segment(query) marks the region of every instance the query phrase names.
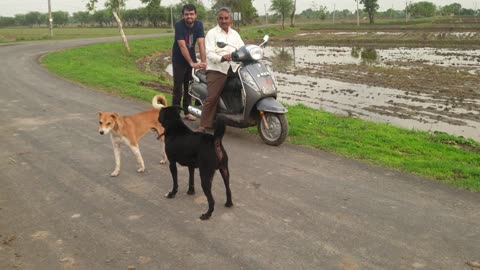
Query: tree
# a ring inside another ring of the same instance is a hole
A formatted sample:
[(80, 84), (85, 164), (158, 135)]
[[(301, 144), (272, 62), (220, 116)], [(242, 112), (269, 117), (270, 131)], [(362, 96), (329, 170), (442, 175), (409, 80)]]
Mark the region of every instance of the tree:
[(40, 24), (43, 24), (48, 25), (49, 23), (49, 17), (48, 13), (42, 13), (40, 16)]
[[(120, 11), (125, 9), (127, 0), (107, 0), (104, 5), (110, 12), (115, 12), (120, 15)], [(98, 0), (88, 0), (86, 7), (89, 12), (93, 12), (95, 9), (95, 7), (98, 2)]]
[(5, 27), (14, 26), (15, 24), (15, 18), (13, 17), (0, 17), (0, 27)]
[(293, 1), (291, 0), (272, 0), (271, 7), (270, 5), (270, 10), (281, 16), (282, 20), (282, 29), (284, 29), (284, 26), (285, 16), (289, 14), (293, 8)]
[(94, 22), (99, 24), (102, 28), (105, 25), (110, 25), (113, 21), (112, 15), (108, 13), (107, 10), (98, 10), (100, 11), (96, 11), (92, 16)]
[[(314, 3), (312, 7), (301, 12), (300, 16), (307, 18), (320, 18), (321, 20), (325, 20), (327, 17), (329, 13), (326, 6), (320, 5), (319, 7)], [(347, 10), (346, 10), (346, 14), (351, 14), (351, 12)], [(343, 14), (345, 11), (341, 11), (343, 12), (337, 13), (339, 14)]]
[(81, 23), (80, 24), (82, 27), (89, 22), (90, 22), (91, 18), (90, 14), (88, 12), (80, 11), (78, 12), (74, 12), (72, 16), (73, 22), (77, 23)]
[(402, 10), (396, 10), (392, 8), (390, 8), (383, 12), (379, 12), (378, 15), (380, 16), (392, 18), (404, 18), (405, 16), (405, 12)]
[(242, 20), (243, 21), (248, 23), (252, 21), (253, 21), (254, 18), (258, 17), (257, 12), (253, 5), (252, 0), (214, 0), (214, 4), (212, 7), (213, 10), (217, 10), (222, 7), (229, 7), (232, 11), (237, 12), (241, 12)]
[(56, 12), (52, 12), (52, 16), (53, 22), (56, 27), (60, 26), (64, 26), (68, 24), (69, 14), (68, 12), (62, 11), (54, 11)]
[(473, 9), (468, 9), (462, 8), (460, 11), (460, 15), (465, 16), (475, 16), (476, 14), (475, 10)]
[(296, 8), (296, 0), (293, 0), (293, 5), (290, 17), (291, 21), (291, 25), (289, 26), (294, 27), (294, 20)]
[[(132, 9), (126, 10), (123, 14), (123, 20), (127, 25), (132, 26), (140, 26), (144, 24), (148, 17), (148, 13), (146, 8), (140, 8), (136, 9)], [(166, 16), (166, 14), (163, 15)]]
[(166, 10), (165, 8), (161, 6), (161, 0), (141, 0), (142, 4), (147, 4), (145, 10), (150, 23), (152, 23), (154, 27), (158, 27), (159, 26), (161, 21), (166, 19), (167, 13), (166, 15)]
[(408, 9), (411, 15), (415, 17), (432, 17), (434, 16), (436, 11), (436, 7), (433, 3), (425, 1), (414, 3), (408, 6)]
[(337, 11), (337, 15), (340, 17), (343, 17), (344, 18), (352, 16), (353, 14), (350, 10), (346, 9), (343, 10), (338, 12)]
[(376, 2), (379, 0), (360, 0), (360, 3), (364, 5), (364, 11), (368, 13), (369, 20), (370, 24), (374, 24), (374, 16), (379, 7), (378, 3)]
[(442, 7), (441, 12), (442, 10), (442, 14), (447, 15), (459, 15), (462, 8), (462, 6), (461, 5), (457, 3), (455, 3)]
[(25, 26), (27, 25), (26, 23), (26, 19), (24, 14), (16, 14), (15, 17), (15, 25)]
[(25, 23), (30, 26), (32, 27), (34, 25), (39, 25), (40, 27), (41, 21), (41, 13), (39, 12), (30, 12), (25, 15)]
[(122, 10), (124, 10), (126, 6), (126, 1), (128, 0), (109, 0), (105, 2), (105, 7), (110, 10), (110, 11), (115, 12), (120, 16)]

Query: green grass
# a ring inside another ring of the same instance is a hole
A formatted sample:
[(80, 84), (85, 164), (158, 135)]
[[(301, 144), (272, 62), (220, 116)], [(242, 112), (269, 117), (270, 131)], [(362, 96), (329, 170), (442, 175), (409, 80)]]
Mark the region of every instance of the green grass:
[[(32, 27), (34, 28), (26, 27), (15, 27), (13, 28), (0, 28), (0, 43), (43, 40), (51, 40), (49, 39), (57, 40), (72, 39), (117, 36), (119, 35), (119, 31), (117, 27), (107, 28), (86, 28), (76, 27), (54, 28), (53, 31), (53, 38), (50, 38), (49, 33), (49, 29), (45, 27)], [(172, 29), (144, 28), (125, 28), (124, 31), (127, 36), (132, 35), (154, 34), (161, 33), (173, 33)]]
[[(474, 191), (480, 191), (480, 144), (474, 141), (444, 134), (433, 134), (403, 129), (384, 124), (375, 123), (347, 117), (343, 117), (308, 108), (302, 105), (290, 106), (287, 116), (290, 128), (288, 141), (292, 143), (338, 153), (345, 156), (402, 171), (409, 172), (445, 182), (458, 187)], [(101, 44), (49, 54), (43, 58), (44, 64), (53, 72), (66, 78), (116, 94), (134, 97), (147, 102), (158, 92), (139, 85), (143, 81), (152, 81), (158, 79), (139, 71), (135, 65), (135, 60), (143, 56), (160, 51), (169, 51), (173, 41), (171, 37), (130, 41), (130, 46), (132, 50), (130, 54), (126, 53), (121, 42)], [(248, 29), (244, 34), (253, 40), (271, 33), (266, 29)]]
[(442, 133), (436, 134), (399, 128), (390, 125), (365, 121), (356, 118), (344, 117), (308, 108), (302, 105), (298, 105), (289, 108), (288, 118), (290, 126), (289, 141), (296, 144), (305, 145), (341, 154), (348, 157), (367, 161), (371, 163), (403, 171), (412, 172), (424, 176), (444, 181), (458, 187), (480, 191), (480, 144), (473, 140), (456, 137)]
[[(43, 64), (50, 70), (58, 75), (84, 84), (102, 89), (105, 91), (146, 100), (150, 100), (153, 95), (157, 92), (149, 88), (141, 86), (139, 83), (145, 81), (157, 81), (160, 79), (141, 72), (135, 65), (135, 61), (143, 56), (151, 54), (160, 50), (169, 50), (173, 42), (173, 38), (153, 38), (145, 40), (137, 40), (129, 41), (131, 52), (127, 53), (122, 43), (118, 42), (94, 45), (85, 47), (71, 49), (61, 52), (50, 54), (46, 56), (42, 59)], [(167, 80), (162, 83), (169, 83)]]

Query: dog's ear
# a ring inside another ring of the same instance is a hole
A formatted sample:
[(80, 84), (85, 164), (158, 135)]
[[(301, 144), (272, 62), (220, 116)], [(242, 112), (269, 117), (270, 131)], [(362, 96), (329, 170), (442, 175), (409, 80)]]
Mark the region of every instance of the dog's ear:
[(104, 113), (100, 111), (99, 111), (96, 113), (100, 116)]
[(119, 129), (122, 129), (123, 127), (123, 121), (118, 113), (111, 113), (111, 116), (115, 125), (117, 125)]

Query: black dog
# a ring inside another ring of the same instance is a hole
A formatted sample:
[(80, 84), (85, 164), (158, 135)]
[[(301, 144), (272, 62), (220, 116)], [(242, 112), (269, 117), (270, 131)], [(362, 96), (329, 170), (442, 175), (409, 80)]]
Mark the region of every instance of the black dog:
[(173, 189), (166, 196), (169, 198), (174, 198), (178, 190), (177, 171), (176, 163), (189, 168), (189, 186), (187, 194), (191, 195), (195, 193), (194, 184), (194, 169), (199, 168), (202, 189), (208, 201), (208, 211), (199, 217), (203, 220), (209, 219), (214, 209), (215, 202), (211, 191), (213, 178), (216, 170), (219, 169), (225, 185), (226, 191), (226, 201), (225, 206), (229, 207), (233, 206), (229, 181), (228, 158), (227, 154), (222, 144), (222, 139), (225, 132), (225, 123), (218, 118), (216, 128), (213, 135), (207, 133), (195, 132), (185, 125), (180, 116), (180, 112), (181, 108), (177, 106), (163, 107), (159, 114), (158, 120), (165, 129), (165, 151), (169, 161), (169, 166), (173, 180)]

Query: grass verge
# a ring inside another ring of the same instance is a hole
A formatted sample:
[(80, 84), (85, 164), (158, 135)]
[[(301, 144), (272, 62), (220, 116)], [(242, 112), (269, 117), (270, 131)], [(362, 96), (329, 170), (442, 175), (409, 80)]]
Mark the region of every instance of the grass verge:
[[(53, 28), (53, 37), (50, 39), (48, 27), (13, 27), (11, 28), (0, 28), (0, 43), (29, 41), (46, 40), (60, 40), (71, 39), (90, 38), (114, 36), (119, 36), (119, 29), (114, 27), (110, 28), (71, 27), (57, 28)], [(125, 28), (124, 31), (127, 36), (136, 35), (142, 35), (164, 33), (173, 33), (172, 29), (144, 28)]]
[[(351, 158), (362, 160), (378, 165), (416, 174), (448, 183), (455, 186), (473, 191), (480, 191), (480, 144), (474, 141), (444, 134), (435, 134), (398, 128), (385, 124), (375, 123), (353, 118), (339, 116), (308, 108), (302, 105), (290, 106), (287, 116), (290, 127), (288, 142), (338, 153)], [(157, 91), (141, 86), (139, 82), (158, 80), (158, 78), (140, 72), (135, 65), (136, 59), (155, 52), (171, 50), (172, 38), (157, 38), (131, 41), (130, 46), (132, 50), (130, 54), (126, 53), (121, 42), (100, 44), (53, 53), (43, 57), (43, 64), (51, 71), (63, 77), (113, 93), (137, 98), (148, 102)], [(269, 29), (249, 29), (241, 33), (249, 39), (260, 39)]]

